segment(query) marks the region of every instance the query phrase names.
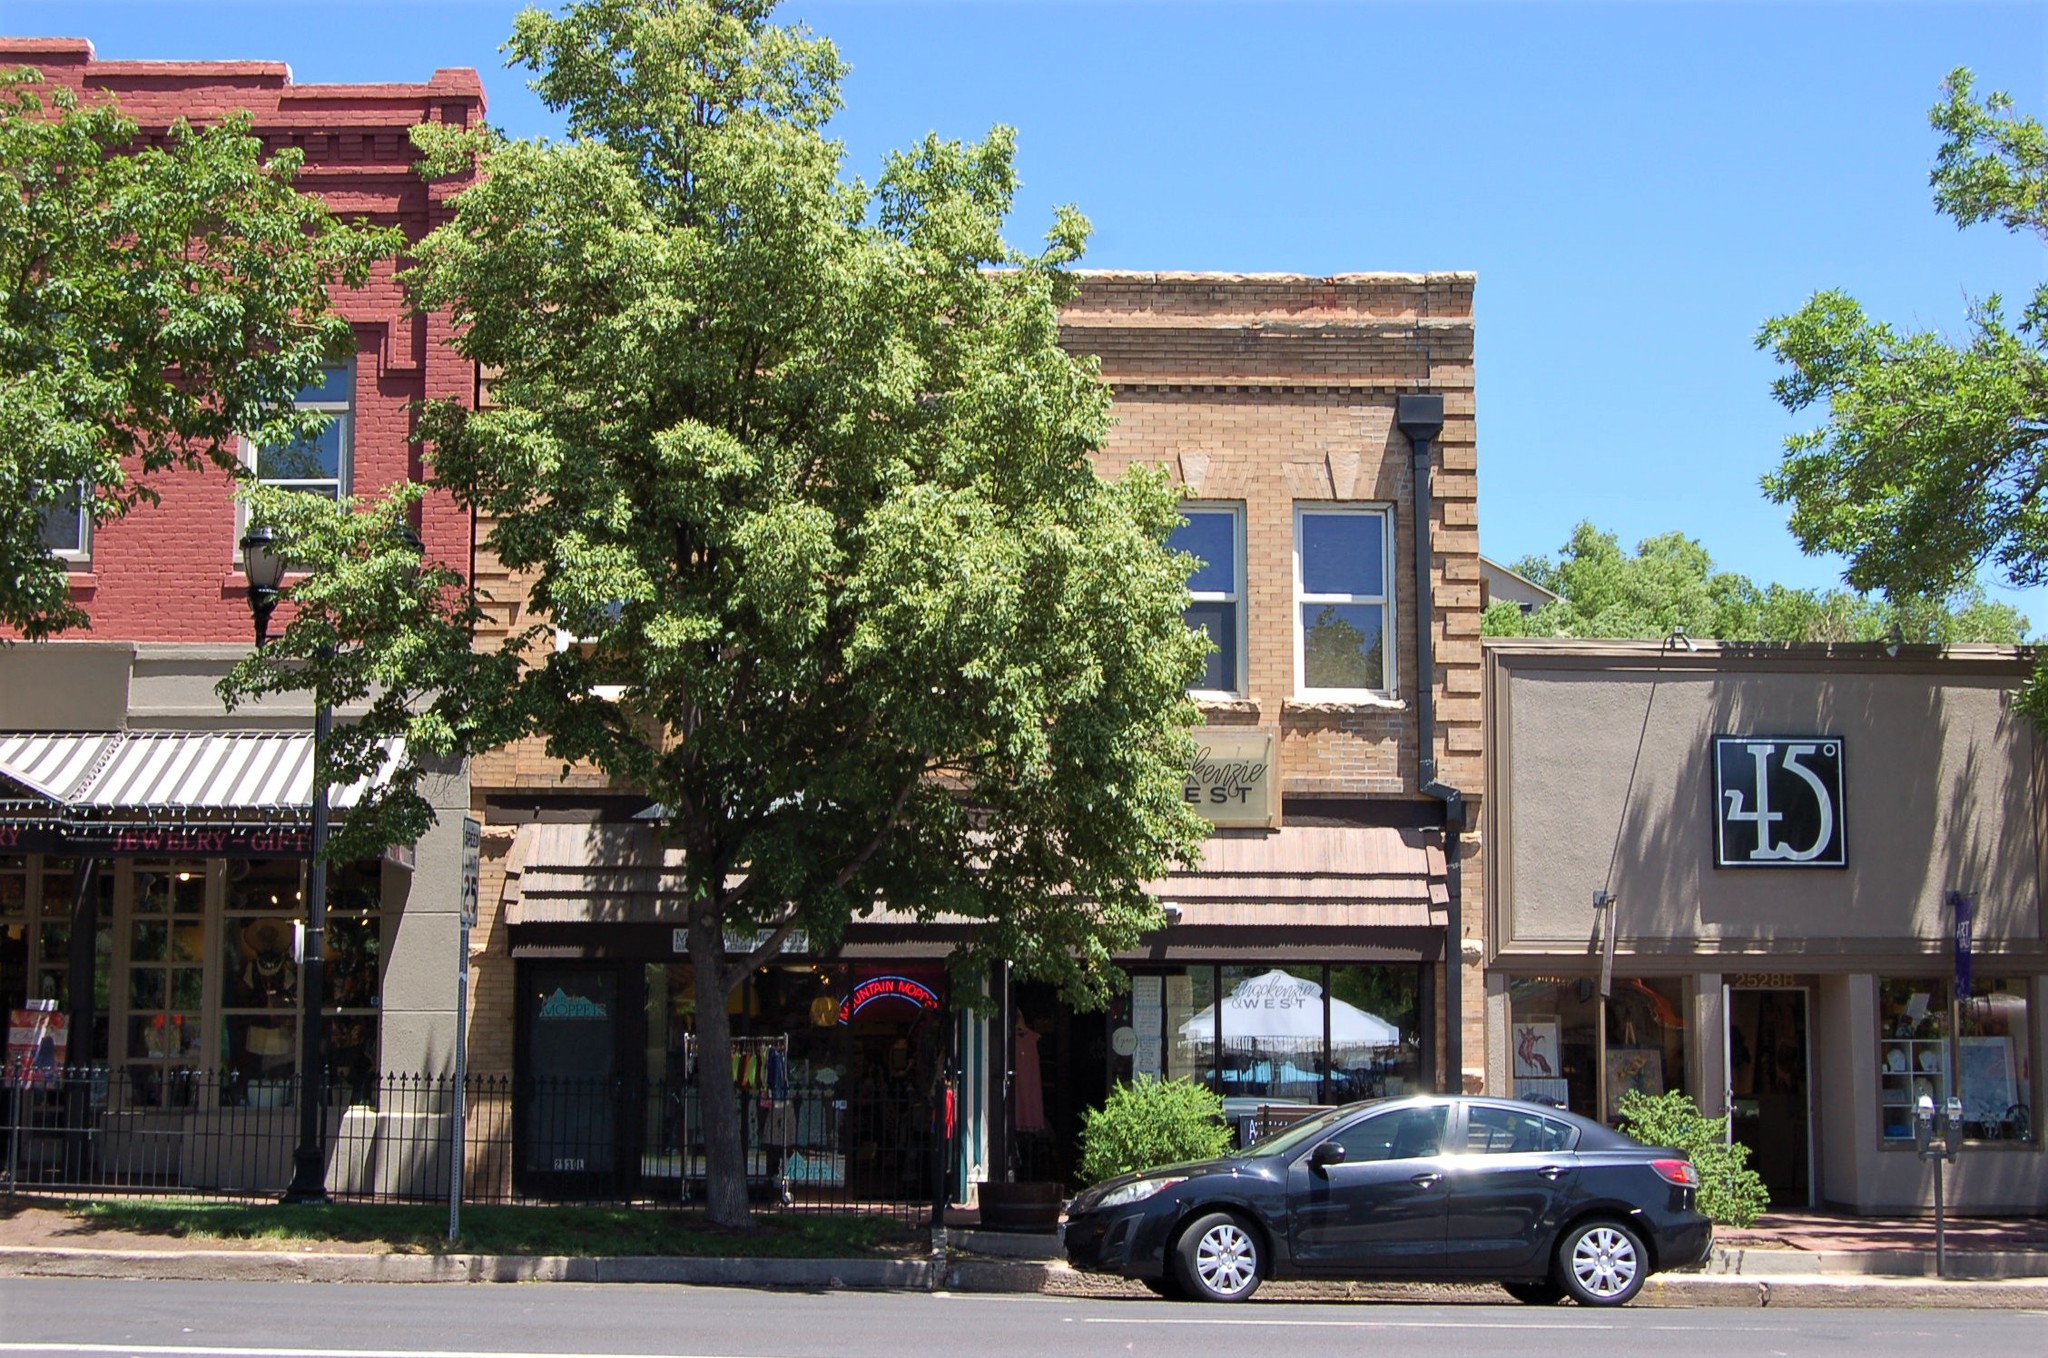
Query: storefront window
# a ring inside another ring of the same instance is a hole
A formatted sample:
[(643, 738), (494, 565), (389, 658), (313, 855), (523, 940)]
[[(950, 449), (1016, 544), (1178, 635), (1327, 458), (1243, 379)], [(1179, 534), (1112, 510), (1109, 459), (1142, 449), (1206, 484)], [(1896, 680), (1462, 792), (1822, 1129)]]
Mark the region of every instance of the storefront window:
[(1619, 1121), (1619, 1103), (1624, 1093), (1634, 1091), (1653, 1096), (1684, 1088), (1686, 1064), (1682, 982), (1671, 978), (1617, 978), (1606, 1001), (1606, 1045), (1604, 1059), (1606, 1121)]
[(1329, 970), (1331, 1088), (1326, 1101), (1335, 1103), (1428, 1090), (1428, 1074), (1421, 1069), (1421, 1027), (1420, 973), (1416, 967), (1362, 966), (1334, 966)]
[(204, 1001), (206, 864), (202, 861), (182, 860), (135, 864), (133, 907), (127, 933), (128, 957), (127, 1014), (123, 1042), (135, 1099), (143, 1103), (185, 1102), (191, 1086), (177, 1076), (203, 1064), (202, 1030)]
[(1134, 1074), (1142, 1076), (1192, 1078), (1206, 1084), (1214, 1084), (1215, 1055), (1214, 969), (1204, 966), (1151, 977), (1133, 977)]
[(1977, 1141), (2033, 1141), (2033, 1099), (2027, 982), (2018, 979), (1976, 978), (1968, 994), (1952, 1004), (1950, 986), (1944, 980), (1887, 978), (1879, 982), (1880, 1131), (1886, 1142), (1909, 1143), (1914, 1139), (1914, 1108), (1923, 1095), (1943, 1110), (1952, 1094), (1962, 1101), (1965, 1137)]
[[(0, 1017), (31, 999), (56, 1001), (67, 1013), (71, 1007), (71, 961), (72, 915), (76, 890), (73, 864), (70, 860), (0, 856)], [(107, 1013), (111, 997), (113, 938), (113, 875), (103, 863), (93, 878), (97, 921), (94, 932), (94, 1019), (85, 1046), (73, 1036), (65, 1054), (68, 1062), (82, 1064), (104, 1059), (107, 1051)]]
[(378, 1013), (383, 921), (381, 907), (382, 866), (374, 860), (336, 866), (330, 872), (324, 951), (323, 1022), (330, 1097), (361, 1104), (372, 1099), (378, 1073)]
[(1290, 968), (1226, 965), (1134, 974), (1127, 1002), (1111, 1017), (1112, 1080), (1143, 1076), (1194, 1079), (1227, 1098), (1333, 1103), (1417, 1090), (1428, 1085), (1421, 1063), (1420, 967), (1296, 965)]
[(1974, 981), (1969, 996), (1958, 1006), (1957, 1073), (1967, 1135), (1981, 1140), (2033, 1141), (2033, 1100), (2027, 981), (2002, 979)]
[(1509, 1059), (1515, 1096), (1539, 1100), (1590, 1117), (1599, 1117), (1599, 1053), (1600, 995), (1592, 979), (1526, 978), (1513, 980), (1510, 989)]
[(259, 1106), (280, 1106), (290, 1101), (297, 1062), (300, 991), (296, 939), (304, 917), (302, 864), (295, 860), (237, 860), (229, 864), (226, 906), (221, 933), (220, 977), (222, 1100)]

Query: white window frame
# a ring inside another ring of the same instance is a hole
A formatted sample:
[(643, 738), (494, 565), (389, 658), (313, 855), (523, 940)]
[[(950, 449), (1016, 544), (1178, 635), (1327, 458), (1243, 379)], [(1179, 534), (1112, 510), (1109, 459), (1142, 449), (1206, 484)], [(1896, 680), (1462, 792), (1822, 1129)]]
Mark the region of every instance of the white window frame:
[[(340, 448), (335, 478), (263, 480), (260, 461), (261, 447), (249, 438), (241, 440), (242, 461), (253, 479), (263, 484), (284, 489), (313, 491), (333, 485), (337, 502), (352, 494), (354, 450), (354, 412), (358, 369), (354, 359), (341, 364), (322, 364), (322, 371), (338, 370), (347, 375), (347, 399), (315, 401), (294, 400), (294, 411), (314, 411), (331, 415), (339, 426)], [(247, 529), (246, 510), (244, 506), (237, 514), (236, 539)]]
[[(1392, 504), (1329, 502), (1297, 502), (1294, 509), (1292, 630), (1297, 698), (1312, 701), (1386, 701), (1398, 698), (1397, 622), (1394, 593), (1397, 515)], [(1319, 604), (1354, 604), (1377, 605), (1382, 609), (1382, 646), (1384, 687), (1375, 689), (1310, 687), (1306, 677), (1304, 607)], [(1310, 516), (1377, 517), (1382, 527), (1381, 595), (1308, 593), (1304, 588), (1302, 549), (1304, 522)]]
[[(75, 548), (49, 548), (50, 554), (56, 559), (71, 562), (90, 561), (92, 548), (92, 521), (88, 509), (88, 489), (84, 482), (79, 482), (78, 499), (74, 510), (78, 528)], [(54, 510), (60, 506), (52, 505), (48, 510)]]
[(1236, 583), (1235, 592), (1190, 590), (1192, 603), (1227, 603), (1234, 606), (1235, 632), (1235, 674), (1231, 676), (1233, 685), (1224, 689), (1189, 688), (1190, 695), (1197, 698), (1232, 699), (1241, 697), (1247, 692), (1247, 566), (1245, 505), (1241, 502), (1186, 501), (1179, 507), (1183, 517), (1193, 513), (1228, 514), (1232, 520), (1233, 577)]

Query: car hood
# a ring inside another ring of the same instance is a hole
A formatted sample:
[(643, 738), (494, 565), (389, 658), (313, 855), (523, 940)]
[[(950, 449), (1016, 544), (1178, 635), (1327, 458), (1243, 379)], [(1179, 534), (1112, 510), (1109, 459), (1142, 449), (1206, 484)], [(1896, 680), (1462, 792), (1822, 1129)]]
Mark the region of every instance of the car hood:
[(1139, 1180), (1173, 1177), (1191, 1178), (1214, 1175), (1233, 1175), (1242, 1171), (1244, 1163), (1241, 1157), (1227, 1156), (1206, 1160), (1151, 1167), (1119, 1176), (1094, 1185), (1075, 1197), (1070, 1207), (1070, 1214), (1089, 1210), (1104, 1196), (1115, 1189)]

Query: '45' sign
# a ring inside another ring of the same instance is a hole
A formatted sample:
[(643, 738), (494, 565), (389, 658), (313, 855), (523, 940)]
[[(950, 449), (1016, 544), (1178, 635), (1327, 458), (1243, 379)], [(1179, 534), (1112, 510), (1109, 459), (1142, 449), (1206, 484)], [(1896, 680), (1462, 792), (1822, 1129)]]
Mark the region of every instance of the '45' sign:
[(1768, 737), (1716, 736), (1714, 745), (1717, 804), (1716, 867), (1846, 867), (1846, 843), (1843, 796), (1843, 743), (1839, 737)]

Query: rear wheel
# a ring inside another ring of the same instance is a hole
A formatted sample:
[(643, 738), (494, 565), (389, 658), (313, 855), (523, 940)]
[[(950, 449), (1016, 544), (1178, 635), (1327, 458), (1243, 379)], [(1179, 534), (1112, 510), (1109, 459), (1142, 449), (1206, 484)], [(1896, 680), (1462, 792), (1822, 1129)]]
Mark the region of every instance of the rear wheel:
[(1247, 1298), (1258, 1288), (1260, 1263), (1258, 1242), (1248, 1226), (1236, 1216), (1218, 1212), (1197, 1219), (1181, 1234), (1175, 1252), (1178, 1280), (1194, 1299), (1233, 1303)]
[(1548, 1306), (1560, 1304), (1567, 1296), (1565, 1288), (1550, 1282), (1537, 1283), (1521, 1282), (1500, 1284), (1505, 1292), (1516, 1301), (1527, 1305)]
[(1631, 1300), (1641, 1289), (1649, 1274), (1648, 1252), (1637, 1233), (1617, 1221), (1597, 1220), (1580, 1224), (1565, 1235), (1558, 1248), (1557, 1280), (1571, 1297), (1584, 1306), (1619, 1306)]

